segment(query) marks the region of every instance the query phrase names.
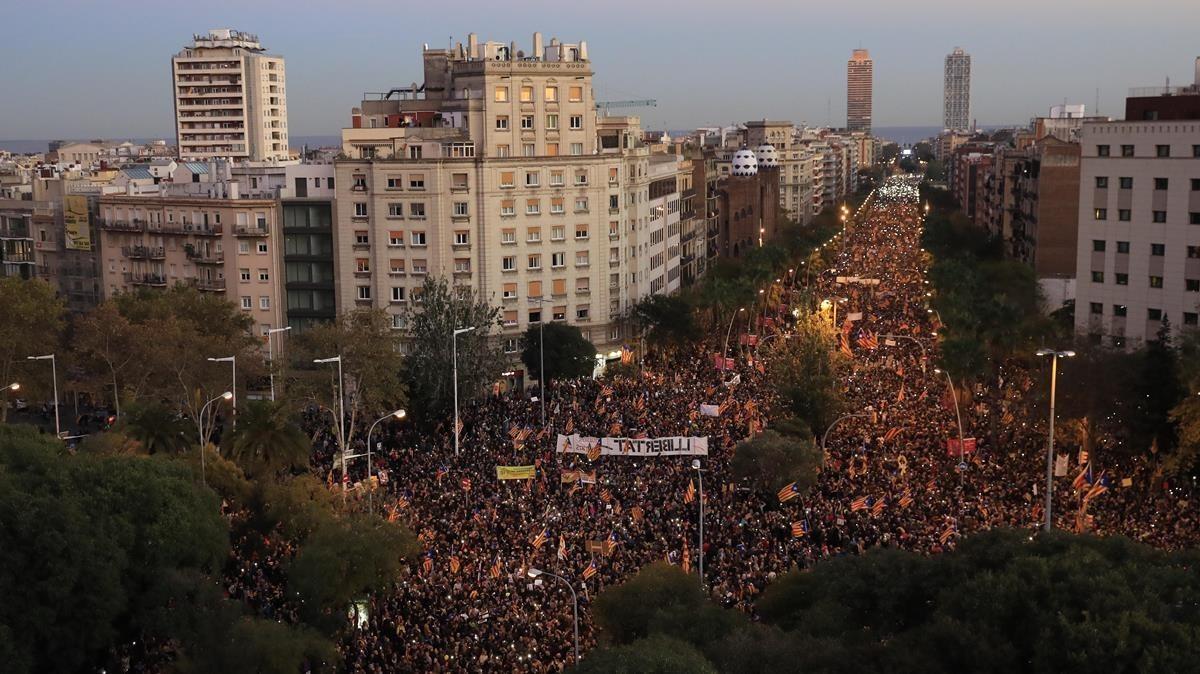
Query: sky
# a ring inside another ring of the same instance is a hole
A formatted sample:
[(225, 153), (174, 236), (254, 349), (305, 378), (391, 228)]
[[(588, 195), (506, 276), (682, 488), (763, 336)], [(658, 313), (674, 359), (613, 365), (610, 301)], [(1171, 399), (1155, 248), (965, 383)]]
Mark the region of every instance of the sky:
[(270, 52), (287, 58), (290, 135), (337, 135), (364, 93), (421, 81), (421, 44), (443, 47), (475, 30), (480, 40), (513, 41), (528, 52), (534, 31), (569, 42), (587, 40), (595, 74), (593, 83), (598, 100), (657, 98), (657, 108), (630, 109), (651, 129), (684, 129), (764, 118), (840, 126), (845, 120), (845, 63), (856, 46), (869, 49), (875, 62), (874, 123), (876, 127), (941, 125), (943, 57), (958, 45), (973, 55), (972, 115), (981, 125), (1022, 124), (1066, 99), (1092, 108), (1099, 88), (1100, 113), (1120, 116), (1129, 87), (1190, 83), (1200, 47), (1194, 28), (1200, 24), (1200, 3), (1195, 0), (1056, 0), (1005, 0), (978, 10), (972, 0), (864, 0), (816, 3), (809, 0), (594, 0), (412, 1), (208, 0), (191, 4), (172, 0), (56, 0), (52, 3), (0, 0), (0, 139), (167, 137), (173, 135), (169, 58), (190, 42), (192, 34), (224, 26), (257, 34)]

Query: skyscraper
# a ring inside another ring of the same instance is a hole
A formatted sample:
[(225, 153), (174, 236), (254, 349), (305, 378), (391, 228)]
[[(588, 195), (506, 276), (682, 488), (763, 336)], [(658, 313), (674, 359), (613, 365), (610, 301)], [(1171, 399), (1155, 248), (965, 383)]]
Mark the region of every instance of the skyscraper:
[(267, 55), (255, 35), (225, 28), (212, 30), (206, 35), (194, 35), (194, 42), (172, 58), (172, 68), (178, 150), (180, 158), (195, 160), (221, 157), (259, 161), (288, 158), (287, 113), (283, 57)]
[(870, 131), (872, 123), (873, 62), (867, 49), (855, 49), (847, 66), (847, 129), (851, 131)]
[(964, 131), (970, 127), (970, 86), (971, 56), (961, 48), (957, 47), (945, 57), (944, 80), (944, 107), (943, 126), (945, 130)]

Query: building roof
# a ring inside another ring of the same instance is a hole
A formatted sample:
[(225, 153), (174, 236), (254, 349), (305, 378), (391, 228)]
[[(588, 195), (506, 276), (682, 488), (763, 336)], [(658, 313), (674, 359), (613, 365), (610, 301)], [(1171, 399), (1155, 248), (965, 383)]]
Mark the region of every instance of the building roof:
[(208, 174), (208, 165), (203, 162), (197, 162), (191, 161), (189, 162), (182, 162), (179, 166), (195, 174)]
[(144, 165), (136, 165), (121, 169), (123, 174), (132, 179), (140, 179), (153, 180), (154, 176), (150, 172), (148, 167)]

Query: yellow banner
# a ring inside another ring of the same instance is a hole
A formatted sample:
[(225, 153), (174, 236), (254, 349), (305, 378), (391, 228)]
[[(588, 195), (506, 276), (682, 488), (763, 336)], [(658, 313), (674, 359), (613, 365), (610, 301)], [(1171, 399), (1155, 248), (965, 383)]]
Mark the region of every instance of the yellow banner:
[(514, 480), (535, 479), (535, 465), (515, 466), (501, 466), (496, 466), (497, 478), (500, 480)]
[(64, 201), (65, 248), (70, 250), (89, 251), (93, 249), (90, 234), (88, 206), (86, 197), (81, 195), (66, 195)]

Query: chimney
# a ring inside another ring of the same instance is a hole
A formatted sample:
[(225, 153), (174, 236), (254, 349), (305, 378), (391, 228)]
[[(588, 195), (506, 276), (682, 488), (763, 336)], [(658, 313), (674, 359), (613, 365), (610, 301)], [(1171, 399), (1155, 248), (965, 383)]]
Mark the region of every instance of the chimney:
[[(533, 39), (532, 56), (538, 60), (542, 60), (544, 55), (543, 42), (543, 38), (541, 32), (533, 32)], [(1200, 59), (1198, 59), (1198, 76), (1200, 76)]]
[(240, 188), (239, 183), (235, 181), (232, 181), (227, 184), (227, 188), (228, 198), (232, 200), (236, 200), (240, 198)]
[(467, 49), (469, 58), (476, 59), (479, 57), (478, 50), (478, 42), (476, 33), (473, 32), (468, 34), (468, 44)]
[(509, 60), (512, 61), (516, 60), (517, 50), (515, 41), (511, 41), (509, 48)]
[(581, 41), (579, 49), (579, 60), (584, 61), (588, 61), (588, 50), (586, 41)]
[(1195, 61), (1195, 69), (1194, 84), (1200, 89), (1200, 56), (1198, 56)]

